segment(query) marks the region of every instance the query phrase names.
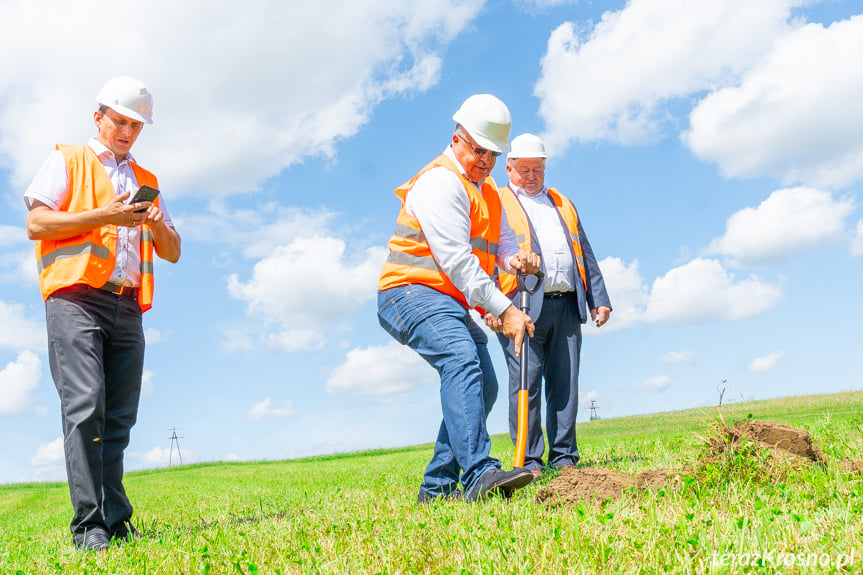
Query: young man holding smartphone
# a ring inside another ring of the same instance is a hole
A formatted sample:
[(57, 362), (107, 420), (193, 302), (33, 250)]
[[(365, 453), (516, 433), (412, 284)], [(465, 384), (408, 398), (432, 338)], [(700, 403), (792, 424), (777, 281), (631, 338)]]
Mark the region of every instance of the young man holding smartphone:
[(61, 402), (67, 476), (74, 513), (70, 527), (76, 548), (83, 550), (104, 550), (111, 541), (141, 536), (131, 522), (133, 508), (123, 488), (123, 453), (129, 442), (131, 428), (136, 421), (143, 369), (145, 345), (141, 314), (151, 308), (153, 292), (153, 253), (174, 264), (180, 257), (182, 243), (160, 196), (134, 205), (129, 198), (143, 185), (158, 189), (157, 177), (137, 165), (130, 152), (145, 123), (152, 123), (152, 96), (140, 80), (121, 76), (107, 82), (97, 96), (99, 107), (93, 115), (98, 134), (84, 146), (59, 146), (45, 161), (24, 195), (29, 211), (27, 222), (28, 236), (35, 241), (40, 287), (46, 306), (50, 368)]

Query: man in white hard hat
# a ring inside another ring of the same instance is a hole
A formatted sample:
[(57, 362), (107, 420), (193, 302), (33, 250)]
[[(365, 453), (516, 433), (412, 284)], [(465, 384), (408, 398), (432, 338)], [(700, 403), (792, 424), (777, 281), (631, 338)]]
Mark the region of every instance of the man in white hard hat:
[(489, 175), (499, 155), (509, 150), (510, 113), (502, 101), (487, 93), (469, 97), (452, 117), (457, 122), (448, 148), (394, 193), (402, 202), (395, 232), (388, 245), (389, 254), (379, 280), (378, 315), (381, 326), (401, 344), (409, 346), (439, 372), (443, 418), (432, 457), (419, 490), (419, 504), (441, 499), (481, 500), (492, 494), (506, 497), (532, 481), (533, 476), (523, 468), (504, 472), (498, 459), (491, 457), (486, 418), (497, 396), (497, 382), (487, 347), (487, 336), (470, 316), (470, 308), (482, 308), (500, 319), (503, 334), (516, 340), (518, 350), (525, 331), (533, 333), (533, 322), (499, 291), (490, 276), (497, 265), (510, 272), (521, 270), (531, 274), (539, 269), (539, 257), (527, 250), (520, 250), (503, 213), (496, 187)]
[(129, 201), (142, 185), (159, 190), (156, 176), (137, 165), (130, 151), (145, 124), (152, 123), (152, 96), (141, 81), (128, 77), (118, 77), (107, 82), (97, 96), (98, 107), (93, 116), (98, 135), (83, 146), (59, 146), (48, 156), (24, 195), (28, 207), (27, 234), (35, 243), (40, 286), (46, 307), (50, 368), (61, 402), (67, 476), (74, 514), (70, 527), (76, 548), (89, 551), (105, 549), (110, 542), (141, 536), (131, 522), (133, 509), (123, 487), (123, 455), (136, 419), (141, 386), (145, 344), (141, 315), (151, 307), (153, 291), (153, 253), (172, 263), (180, 258), (181, 242), (160, 194), (150, 201), (133, 204)]
[[(600, 269), (573, 202), (557, 190), (544, 185), (545, 166), (547, 155), (543, 141), (533, 134), (523, 134), (513, 139), (506, 166), (509, 184), (499, 189), (509, 224), (515, 232), (521, 247), (538, 253), (542, 257), (543, 285), (531, 298), (529, 311), (536, 327), (529, 342), (528, 367), (528, 429), (524, 465), (538, 477), (544, 468), (544, 442), (541, 418), (542, 383), (545, 379), (546, 420), (549, 448), (547, 464), (558, 469), (576, 463), (579, 459), (575, 430), (578, 401), (578, 380), (581, 340), (581, 324), (591, 318), (599, 328), (609, 320), (611, 305)], [(498, 338), (505, 354), (509, 373), (509, 422), (512, 441), (516, 445), (520, 378), (519, 348), (499, 333)], [(502, 269), (500, 275), (501, 290), (516, 301), (518, 296), (516, 277)], [(499, 329), (499, 319), (488, 315), (485, 322), (493, 329)]]

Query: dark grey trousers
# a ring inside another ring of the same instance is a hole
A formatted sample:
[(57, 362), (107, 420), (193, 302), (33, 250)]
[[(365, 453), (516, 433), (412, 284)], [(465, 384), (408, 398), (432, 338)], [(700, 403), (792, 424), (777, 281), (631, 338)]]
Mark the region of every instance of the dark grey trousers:
[(74, 515), (70, 528), (75, 535), (96, 527), (104, 528), (109, 534), (131, 518), (133, 509), (123, 486), (123, 453), (129, 442), (131, 428), (136, 422), (141, 386), (145, 344), (139, 303), (129, 295), (119, 296), (87, 286), (76, 285), (56, 292), (46, 301), (50, 369), (60, 398), (67, 474)]
[[(574, 294), (570, 297), (543, 300), (540, 316), (535, 323), (535, 333), (529, 343), (528, 380), (529, 400), (527, 441), (524, 467), (532, 469), (543, 469), (544, 442), (541, 417), (542, 383), (545, 380), (546, 425), (549, 447), (548, 464), (557, 467), (576, 463), (579, 459), (576, 437), (576, 420), (578, 405), (578, 381), (581, 340), (581, 326), (577, 306), (577, 300)], [(520, 359), (515, 357), (513, 341), (502, 335), (497, 334), (506, 358), (509, 378), (509, 419), (510, 435), (515, 445), (517, 437), (517, 406), (520, 383)]]

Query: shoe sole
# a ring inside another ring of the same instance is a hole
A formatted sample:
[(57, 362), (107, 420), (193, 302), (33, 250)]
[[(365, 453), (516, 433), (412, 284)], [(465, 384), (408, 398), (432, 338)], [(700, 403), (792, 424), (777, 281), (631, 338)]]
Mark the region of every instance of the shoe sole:
[(532, 473), (528, 472), (499, 482), (493, 483), (481, 497), (486, 496), (495, 492), (499, 492), (503, 496), (508, 499), (519, 489), (529, 484), (533, 481), (534, 477)]

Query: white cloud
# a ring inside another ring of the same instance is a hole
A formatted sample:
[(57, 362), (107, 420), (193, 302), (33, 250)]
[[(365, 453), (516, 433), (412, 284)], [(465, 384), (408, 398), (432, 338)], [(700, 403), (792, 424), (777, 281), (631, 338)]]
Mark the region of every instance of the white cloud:
[(385, 257), (385, 249), (378, 247), (370, 248), (355, 262), (347, 261), (344, 240), (325, 237), (298, 238), (288, 245), (271, 249), (271, 255), (260, 260), (254, 267), (251, 279), (243, 284), (236, 273), (229, 277), (228, 290), (232, 297), (247, 302), (249, 314), (287, 328), (268, 336), (268, 345), (290, 350), (318, 346), (323, 340), (322, 327), (342, 320), (375, 296), (378, 276)]
[(748, 367), (751, 372), (765, 372), (774, 368), (785, 356), (785, 351), (776, 351), (763, 357), (757, 358), (750, 362)]
[(852, 255), (857, 256), (863, 255), (863, 219), (858, 221), (856, 229), (856, 234), (852, 240), (850, 248)]
[(24, 250), (6, 253), (0, 252), (0, 282), (5, 282), (26, 285), (38, 286), (38, 277), (36, 263), (32, 247)]
[(647, 289), (638, 269), (639, 263), (637, 259), (628, 265), (621, 258), (607, 257), (598, 263), (610, 298), (613, 310), (608, 323), (597, 329), (594, 324), (590, 322), (585, 326), (585, 334), (601, 333), (629, 327), (643, 320), (644, 309), (648, 296)]
[(554, 156), (574, 141), (606, 140), (627, 144), (649, 141), (660, 133), (670, 116), (664, 106), (671, 100), (729, 84), (769, 49), (775, 38), (788, 32), (790, 8), (805, 0), (764, 0), (753, 10), (750, 0), (630, 0), (622, 10), (604, 13), (599, 23), (589, 29), (580, 29), (572, 22), (563, 23), (550, 35), (535, 93), (540, 99), (540, 114), (546, 125), (545, 140)]
[(25, 228), (21, 227), (5, 225), (0, 224), (0, 248), (17, 245), (29, 242)]
[[(738, 177), (767, 175), (777, 177), (786, 184), (800, 183), (816, 187), (838, 188), (863, 179), (863, 69), (855, 64), (863, 59), (863, 14), (824, 28), (821, 24), (810, 24), (800, 27), (777, 39), (764, 58), (744, 74), (739, 84), (715, 91), (698, 104), (690, 116), (690, 129), (682, 137), (696, 156), (718, 163), (724, 175)], [(693, 9), (701, 10), (701, 3), (692, 3)]]
[(280, 408), (273, 407), (270, 398), (267, 398), (255, 404), (250, 410), (248, 414), (248, 419), (252, 421), (275, 418), (280, 419), (290, 417), (295, 414), (295, 410), (292, 404), (289, 400), (285, 400), (284, 407)]
[(600, 409), (606, 402), (606, 396), (601, 393), (596, 389), (592, 389), (585, 392), (579, 391), (578, 396), (579, 406), (581, 410), (591, 416), (591, 406), (597, 411), (597, 417)]
[(673, 364), (692, 363), (694, 360), (694, 353), (691, 351), (669, 351), (660, 357), (661, 361), (667, 364)]
[(298, 329), (286, 330), (267, 334), (265, 340), (268, 347), (288, 352), (323, 348), (325, 341), (323, 333), (313, 329), (306, 330)]
[(128, 454), (127, 457), (136, 459), (146, 466), (167, 466), (170, 458), (179, 462), (179, 456), (172, 453), (171, 448), (165, 448), (155, 447), (143, 454), (133, 453)]
[(577, 4), (579, 0), (516, 0), (516, 3), (520, 5), (529, 12), (533, 12), (542, 10), (553, 7), (569, 4)]
[(349, 351), (343, 364), (335, 368), (326, 382), (325, 389), (331, 395), (350, 393), (356, 395), (389, 395), (403, 392), (422, 385), (435, 385), (439, 381), (436, 371), (411, 349), (392, 341), (386, 345), (354, 349)]
[(146, 328), (144, 332), (146, 344), (149, 345), (162, 342), (166, 340), (166, 336), (165, 336), (158, 330), (154, 328)]
[(255, 349), (253, 338), (247, 334), (236, 330), (231, 329), (224, 332), (221, 344), (221, 347), (227, 351), (250, 351)]
[(20, 415), (30, 411), (32, 399), (31, 394), (36, 389), (41, 378), (41, 362), (38, 356), (30, 351), (21, 351), (15, 361), (8, 364), (0, 373), (0, 416)]
[(43, 322), (26, 317), (23, 304), (10, 304), (0, 301), (0, 348), (10, 349), (14, 351), (29, 350), (47, 350), (47, 337)]
[(656, 392), (661, 391), (668, 387), (670, 382), (670, 378), (664, 375), (656, 376), (644, 380), (640, 382), (633, 383), (632, 387), (637, 390), (652, 392)]
[(854, 211), (854, 202), (849, 198), (834, 200), (829, 192), (803, 187), (776, 190), (756, 208), (746, 208), (735, 213), (727, 221), (725, 235), (713, 240), (706, 250), (707, 254), (719, 254), (731, 257), (734, 265), (754, 265), (774, 262), (782, 258), (806, 249), (813, 249), (832, 243), (837, 243), (843, 239), (846, 218)]
[(34, 454), (31, 458), (30, 462), (32, 466), (40, 467), (49, 466), (64, 461), (65, 457), (64, 450), (64, 441), (62, 436), (57, 438), (49, 443), (40, 445)]
[(335, 213), (325, 208), (313, 210), (303, 208), (287, 207), (269, 203), (260, 204), (256, 202), (252, 208), (239, 209), (220, 200), (209, 202), (209, 212), (186, 215), (183, 227), (183, 234), (198, 241), (230, 246), (249, 258), (262, 258), (272, 254), (273, 246), (286, 245), (299, 238), (330, 235)]
[(153, 380), (154, 376), (154, 372), (150, 370), (144, 370), (142, 374), (142, 378), (141, 397), (148, 397), (152, 396), (155, 390), (155, 386)]
[[(55, 142), (82, 142), (91, 133), (95, 94), (109, 77), (124, 72), (143, 79), (154, 95), (154, 125), (146, 127), (135, 148), (143, 166), (156, 166), (163, 187), (180, 192), (195, 190), (213, 195), (255, 189), (262, 181), (307, 156), (334, 154), (334, 143), (355, 134), (381, 100), (426, 90), (438, 80), (441, 62), (437, 53), (469, 25), (484, 3), (480, 0), (420, 0), (405, 3), (387, 0), (249, 3), (195, 0), (179, 3), (167, 0), (148, 1), (146, 9), (127, 3), (110, 4), (89, 0), (74, 5), (43, 0), (7, 0), (0, 5), (0, 21), (5, 24), (0, 40), (0, 155), (12, 169), (13, 186), (25, 186)], [(101, 37), (119, 22), (136, 22), (122, 32), (122, 49), (105, 49), (94, 62), (91, 47), (80, 38)], [(67, 65), (69, 61), (92, 61), (84, 68)], [(56, 45), (64, 46), (63, 58), (57, 58)]]
[(713, 321), (732, 321), (756, 316), (774, 307), (783, 297), (780, 285), (767, 283), (753, 274), (747, 279), (735, 282), (733, 274), (729, 274), (717, 260), (698, 258), (682, 266), (670, 270), (666, 275), (655, 280), (650, 293), (645, 318), (647, 322), (672, 323), (693, 323)]

